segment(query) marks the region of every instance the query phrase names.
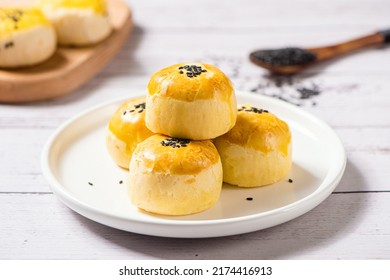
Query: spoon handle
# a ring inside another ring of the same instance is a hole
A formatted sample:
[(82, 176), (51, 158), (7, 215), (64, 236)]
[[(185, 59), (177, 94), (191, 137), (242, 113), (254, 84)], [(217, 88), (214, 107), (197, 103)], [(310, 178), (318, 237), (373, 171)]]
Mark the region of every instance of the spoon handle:
[(390, 43), (390, 29), (386, 29), (388, 30), (384, 30), (377, 32), (379, 33), (383, 36), (384, 40), (384, 43)]
[(334, 45), (324, 47), (314, 48), (308, 49), (313, 52), (317, 55), (317, 61), (325, 60), (340, 55), (348, 53), (354, 51), (366, 48), (366, 47), (382, 45), (390, 41), (390, 30), (384, 30), (376, 33), (354, 39)]

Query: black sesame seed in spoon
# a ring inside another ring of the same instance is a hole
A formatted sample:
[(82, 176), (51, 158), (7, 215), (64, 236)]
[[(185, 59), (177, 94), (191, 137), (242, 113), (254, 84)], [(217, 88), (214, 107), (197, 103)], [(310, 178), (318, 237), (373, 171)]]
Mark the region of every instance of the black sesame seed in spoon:
[(274, 66), (284, 66), (303, 65), (307, 64), (316, 60), (317, 56), (313, 53), (307, 50), (299, 48), (293, 48), (289, 47), (291, 48), (286, 48), (266, 50), (261, 50), (257, 51), (252, 54), (254, 58), (267, 64)]

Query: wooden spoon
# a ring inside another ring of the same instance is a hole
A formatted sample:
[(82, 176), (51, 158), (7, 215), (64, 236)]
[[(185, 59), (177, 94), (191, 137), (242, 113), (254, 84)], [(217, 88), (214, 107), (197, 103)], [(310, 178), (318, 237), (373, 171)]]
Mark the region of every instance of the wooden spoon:
[(388, 29), (369, 35), (334, 45), (322, 47), (302, 49), (300, 48), (293, 48), (273, 49), (259, 50), (252, 52), (249, 56), (250, 60), (255, 64), (259, 66), (267, 69), (273, 73), (278, 74), (295, 74), (307, 68), (307, 67), (315, 65), (320, 62), (361, 49), (368, 47), (382, 45), (390, 42), (390, 29)]

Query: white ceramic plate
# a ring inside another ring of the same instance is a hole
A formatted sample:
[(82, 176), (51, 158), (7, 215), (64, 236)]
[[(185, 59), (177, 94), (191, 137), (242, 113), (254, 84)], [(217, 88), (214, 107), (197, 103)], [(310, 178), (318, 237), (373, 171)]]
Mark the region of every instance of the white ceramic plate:
[[(238, 188), (225, 185), (218, 203), (208, 210), (198, 214), (176, 217), (152, 215), (139, 210), (131, 204), (126, 191), (126, 172), (115, 165), (106, 151), (105, 142), (106, 125), (112, 114), (124, 100), (116, 100), (93, 108), (73, 118), (60, 127), (49, 140), (44, 149), (42, 156), (42, 164), (43, 172), (53, 191), (66, 205), (83, 216), (105, 225), (127, 231), (149, 235), (169, 237), (196, 238), (224, 236), (245, 233), (271, 227), (293, 219), (309, 211), (322, 202), (334, 189), (340, 180), (345, 169), (346, 157), (344, 149), (338, 137), (328, 125), (291, 104), (275, 99), (258, 95), (241, 92), (237, 94), (238, 104), (249, 103), (261, 108), (269, 110), (287, 122), (291, 128), (293, 140), (293, 166), (289, 175), (280, 182), (269, 186), (256, 188)], [(249, 196), (254, 200), (246, 200)], [(292, 183), (287, 182), (292, 179)]]

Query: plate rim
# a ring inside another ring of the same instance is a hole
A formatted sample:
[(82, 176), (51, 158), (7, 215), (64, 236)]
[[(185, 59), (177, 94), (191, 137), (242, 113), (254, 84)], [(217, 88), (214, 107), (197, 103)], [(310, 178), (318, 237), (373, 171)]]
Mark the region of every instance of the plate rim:
[[(282, 215), (287, 212), (294, 211), (299, 212), (292, 217), (280, 222), (276, 222), (273, 226), (289, 221), (311, 210), (317, 206), (329, 196), (336, 187), (341, 179), (344, 173), (347, 161), (346, 153), (341, 141), (335, 131), (324, 121), (294, 105), (279, 99), (267, 96), (255, 94), (243, 91), (236, 91), (237, 96), (263, 99), (277, 106), (281, 106), (296, 114), (300, 115), (307, 119), (320, 125), (332, 135), (332, 139), (338, 150), (339, 159), (338, 166), (333, 165), (328, 168), (334, 168), (337, 172), (330, 179), (330, 169), (315, 191), (304, 197), (287, 205), (259, 213), (236, 217), (222, 219), (206, 220), (184, 220), (162, 219), (157, 221), (134, 218), (127, 217), (129, 216), (110, 213), (89, 205), (71, 195), (56, 178), (51, 170), (50, 161), (51, 149), (58, 138), (64, 131), (81, 118), (97, 110), (101, 110), (108, 106), (145, 94), (142, 90), (130, 94), (126, 97), (111, 99), (83, 110), (60, 125), (48, 139), (45, 144), (41, 156), (41, 164), (42, 172), (52, 191), (63, 203), (76, 212), (90, 219), (114, 228), (131, 231), (118, 226), (114, 226), (109, 223), (105, 223), (85, 214), (85, 211), (90, 212), (92, 216), (99, 215), (109, 219), (121, 220), (127, 223), (133, 223), (142, 224), (148, 226), (173, 226), (178, 227), (218, 225), (225, 225), (249, 222), (266, 217)], [(176, 237), (183, 237), (183, 236), (143, 233), (142, 231), (137, 233), (150, 235)], [(217, 235), (213, 234), (203, 236), (205, 237), (213, 237), (231, 235), (222, 233)], [(259, 227), (258, 230), (269, 227)], [(302, 208), (307, 208), (303, 212)], [(242, 233), (249, 232), (243, 230)]]

